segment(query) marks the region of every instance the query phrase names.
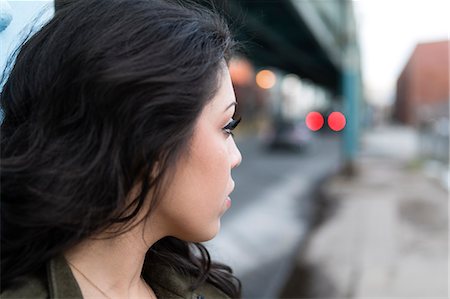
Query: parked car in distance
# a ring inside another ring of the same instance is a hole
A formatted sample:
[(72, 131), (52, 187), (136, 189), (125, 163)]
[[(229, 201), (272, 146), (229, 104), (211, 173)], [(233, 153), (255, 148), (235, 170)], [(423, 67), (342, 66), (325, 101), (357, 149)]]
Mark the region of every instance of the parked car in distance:
[(300, 152), (306, 150), (312, 142), (312, 133), (307, 127), (304, 121), (280, 121), (274, 123), (274, 124), (265, 137), (265, 143), (269, 150), (291, 151), (296, 152)]

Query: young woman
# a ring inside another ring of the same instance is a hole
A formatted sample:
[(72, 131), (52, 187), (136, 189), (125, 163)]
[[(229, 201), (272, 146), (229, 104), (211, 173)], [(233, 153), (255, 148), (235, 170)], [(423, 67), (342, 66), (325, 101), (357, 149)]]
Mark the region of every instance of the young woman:
[(241, 156), (231, 135), (239, 120), (233, 119), (236, 103), (227, 63), (235, 46), (225, 22), (215, 13), (195, 5), (183, 5), (169, 0), (78, 0), (63, 6), (46, 25), (21, 46), (1, 93), (1, 106), (4, 116), (1, 126), (1, 298), (223, 298), (240, 296), (240, 284), (227, 266), (211, 262), (208, 252), (199, 242), (213, 238), (219, 232), (221, 216), (231, 205), (229, 195), (235, 186), (230, 171), (240, 163)]

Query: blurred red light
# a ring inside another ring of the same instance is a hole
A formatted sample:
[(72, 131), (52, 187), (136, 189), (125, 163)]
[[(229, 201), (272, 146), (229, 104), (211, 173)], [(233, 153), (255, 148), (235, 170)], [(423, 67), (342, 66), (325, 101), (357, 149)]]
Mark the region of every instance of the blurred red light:
[(305, 121), (307, 126), (310, 130), (315, 131), (319, 130), (323, 126), (324, 122), (324, 119), (322, 115), (318, 112), (309, 112), (307, 116)]
[(340, 131), (345, 127), (346, 123), (346, 119), (344, 115), (340, 112), (332, 112), (328, 117), (328, 125), (332, 130), (336, 131)]

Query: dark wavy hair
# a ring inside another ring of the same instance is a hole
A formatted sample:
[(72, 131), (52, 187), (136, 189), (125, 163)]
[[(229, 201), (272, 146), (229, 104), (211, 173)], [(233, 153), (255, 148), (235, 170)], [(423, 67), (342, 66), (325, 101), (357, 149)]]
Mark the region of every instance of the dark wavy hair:
[[(20, 46), (14, 64), (5, 80), (0, 99), (4, 117), (1, 127), (1, 288), (5, 290), (28, 275), (41, 269), (47, 261), (90, 236), (112, 227), (120, 227), (113, 233), (120, 234), (131, 229), (130, 225), (145, 205), (150, 205), (149, 214), (154, 209), (182, 152), (187, 150), (196, 120), (203, 108), (217, 92), (221, 67), (225, 67), (236, 46), (225, 21), (217, 12), (192, 3), (157, 0), (78, 0), (60, 7), (50, 21)], [(154, 244), (147, 253), (146, 259), (163, 262), (182, 272), (198, 277), (193, 289), (207, 281), (232, 297), (240, 297), (240, 283), (228, 266), (212, 262), (206, 248), (199, 243), (191, 243), (172, 237), (165, 237)], [(126, 199), (134, 186), (139, 186), (138, 194), (131, 202)], [(151, 189), (153, 196), (148, 204), (145, 200)], [(155, 173), (156, 161), (159, 172)]]

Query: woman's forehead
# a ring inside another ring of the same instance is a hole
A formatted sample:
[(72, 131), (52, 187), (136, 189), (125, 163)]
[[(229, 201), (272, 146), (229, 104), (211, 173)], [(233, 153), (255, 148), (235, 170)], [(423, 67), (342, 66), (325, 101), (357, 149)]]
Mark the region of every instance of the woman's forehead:
[(236, 100), (232, 83), (230, 75), (228, 68), (224, 68), (219, 77), (219, 86), (216, 94), (212, 100), (208, 104), (209, 108), (213, 110), (222, 113), (226, 112), (229, 109), (236, 104)]

